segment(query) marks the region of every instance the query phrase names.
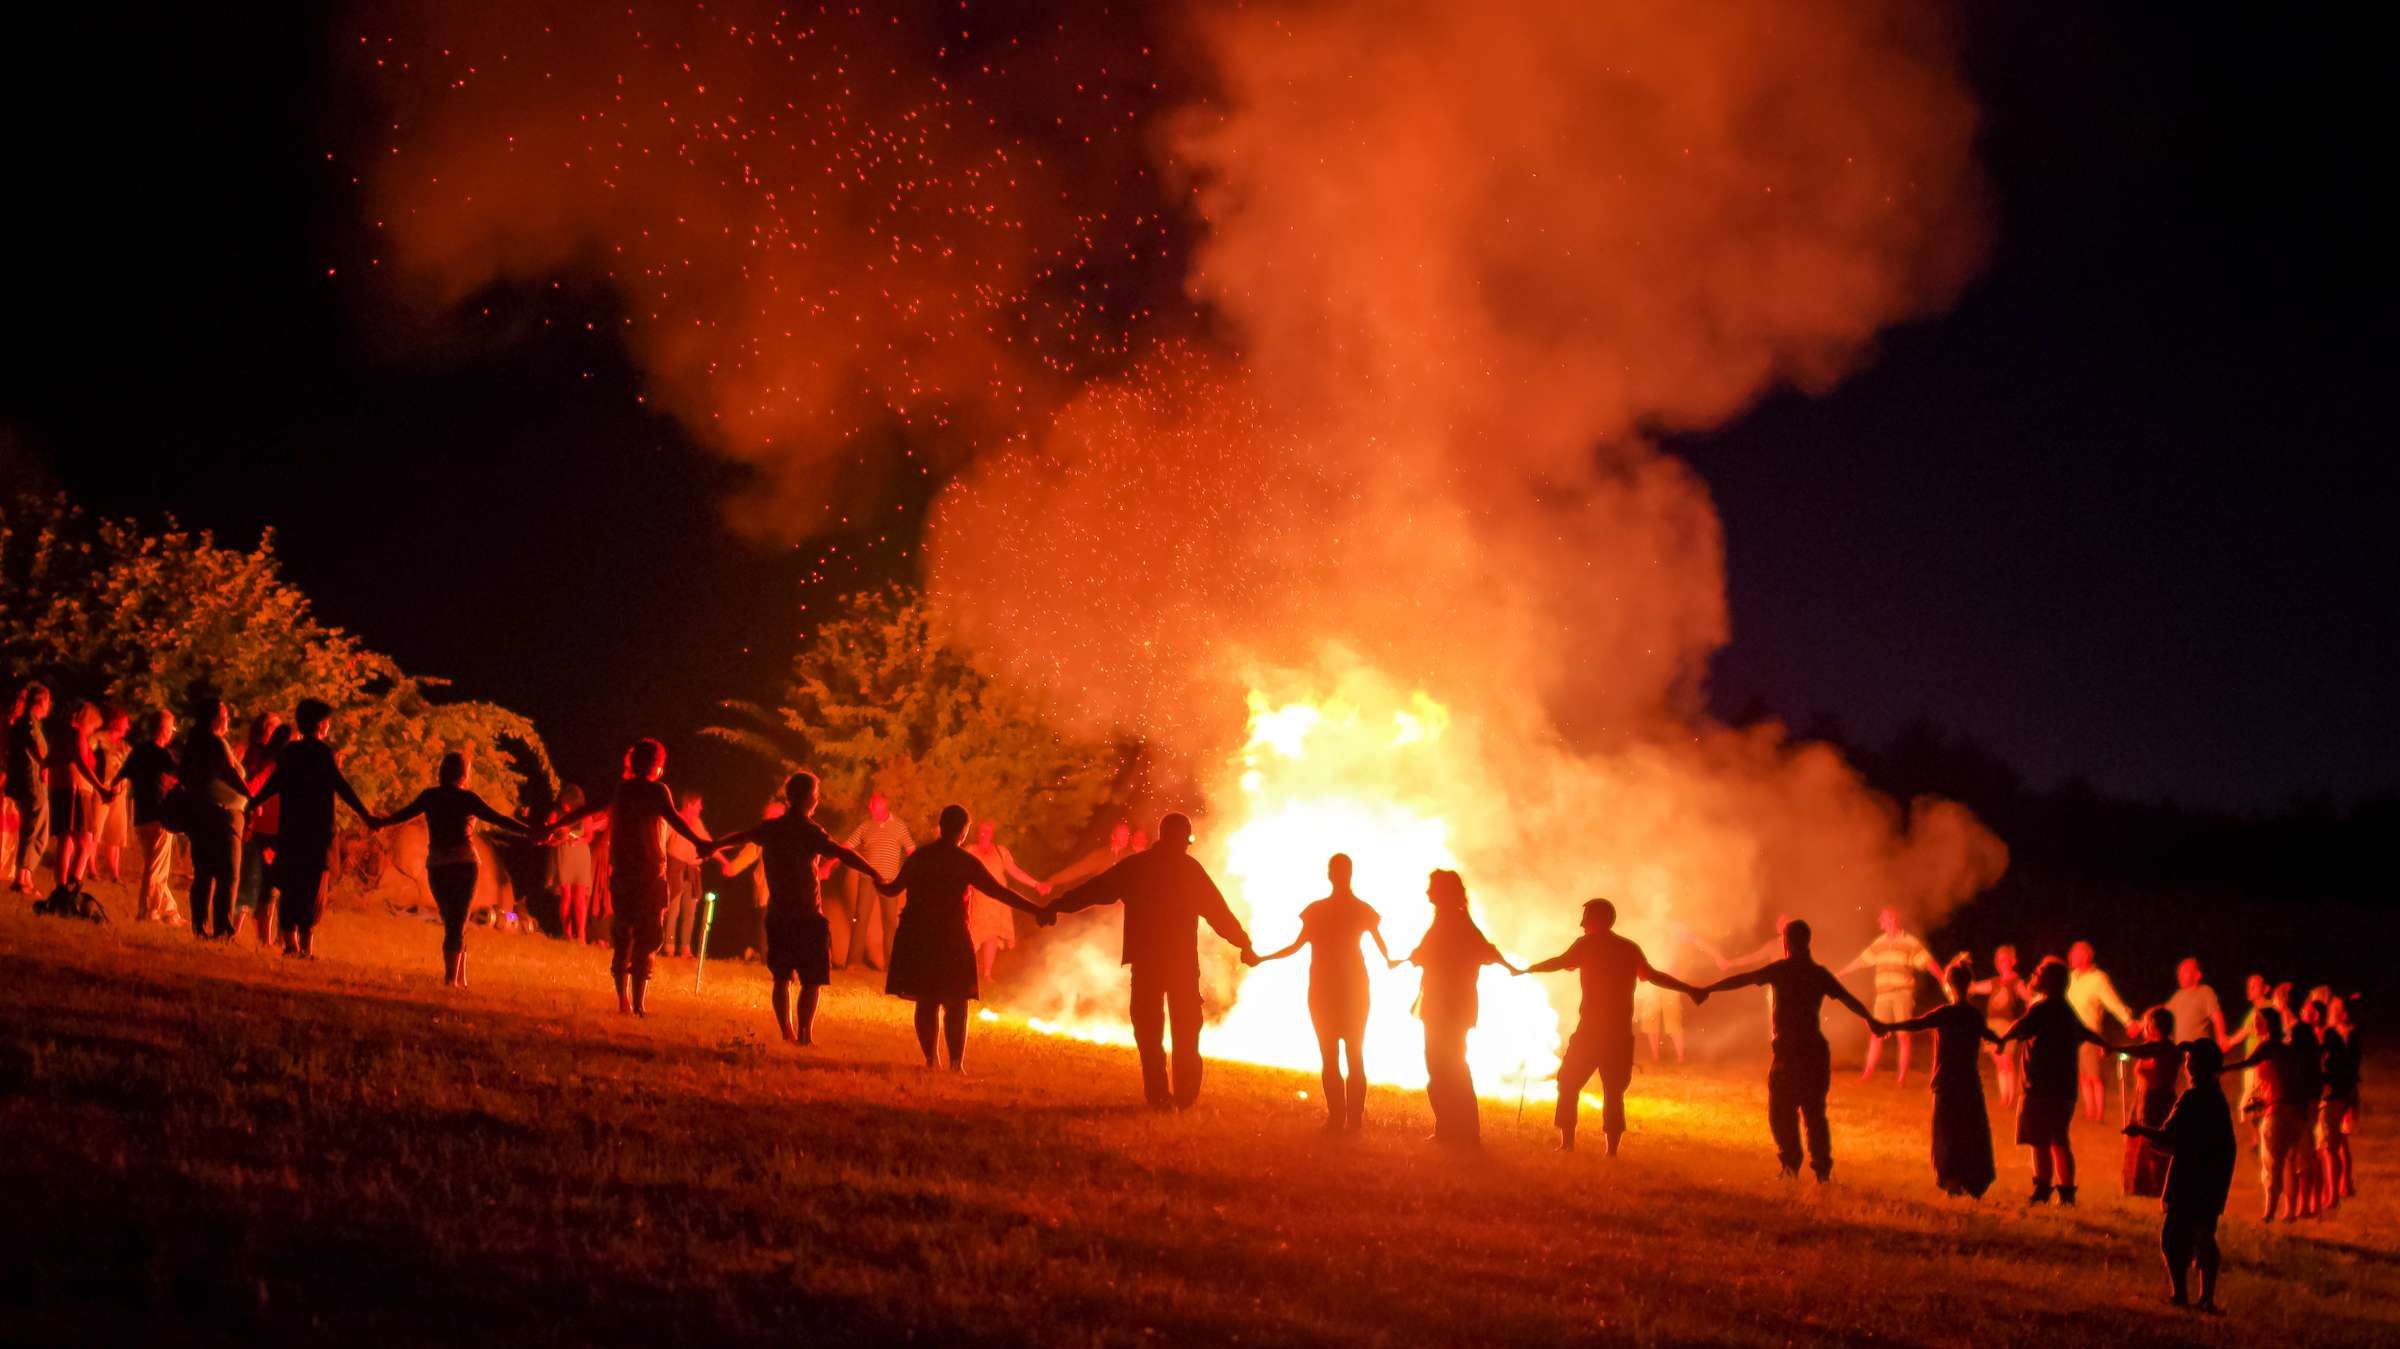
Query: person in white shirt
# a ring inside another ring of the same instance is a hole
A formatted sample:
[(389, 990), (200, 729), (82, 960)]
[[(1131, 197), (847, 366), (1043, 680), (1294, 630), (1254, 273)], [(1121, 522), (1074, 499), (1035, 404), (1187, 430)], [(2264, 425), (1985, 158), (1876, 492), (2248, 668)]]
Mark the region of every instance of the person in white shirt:
[(2210, 1039), (2222, 1044), (2226, 1038), (2226, 1022), (2219, 1000), (2212, 987), (2203, 981), (2202, 967), (2196, 958), (2187, 957), (2180, 962), (2176, 971), (2178, 989), (2164, 1003), (2173, 1018), (2175, 1041), (2180, 1044), (2198, 1039)]
[[(841, 969), (862, 961), (872, 970), (883, 970), (896, 932), (904, 899), (884, 896), (865, 877), (853, 877), (850, 891), (848, 940), (835, 959)], [(916, 847), (907, 826), (893, 816), (888, 799), (879, 791), (869, 796), (868, 815), (842, 843), (865, 858), (880, 879), (887, 882), (898, 875), (902, 863)]]
[[(2136, 1015), (2115, 988), (2109, 975), (2095, 964), (2095, 952), (2090, 942), (2076, 941), (2070, 948), (2067, 959), (2070, 975), (2066, 998), (2080, 1021), (2096, 1036), (2102, 1032), (2104, 1014), (2118, 1021), (2121, 1030), (2130, 1031)], [(2087, 1042), (2080, 1048), (2079, 1093), (2085, 1118), (2097, 1121), (2105, 1116), (2105, 1082), (2102, 1072), (2107, 1052), (2101, 1044)]]
[[(1887, 907), (1878, 912), (1879, 935), (1855, 958), (1836, 973), (1841, 976), (1862, 968), (1873, 967), (1875, 988), (1872, 1006), (1875, 1019), (1886, 1023), (1911, 1020), (1915, 1015), (1916, 974), (1920, 969), (1938, 976), (1942, 968), (1919, 938), (1903, 929), (1898, 911)], [(1914, 1036), (1897, 1032), (1899, 1043), (1896, 1084), (1905, 1086)], [(1884, 1037), (1870, 1038), (1860, 1081), (1871, 1081), (1878, 1064)]]

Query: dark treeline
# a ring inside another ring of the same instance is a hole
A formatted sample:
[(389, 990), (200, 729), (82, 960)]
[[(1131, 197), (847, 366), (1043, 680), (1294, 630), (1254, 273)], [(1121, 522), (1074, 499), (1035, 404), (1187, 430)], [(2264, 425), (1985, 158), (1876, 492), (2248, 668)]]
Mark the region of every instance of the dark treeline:
[(2232, 1013), (2238, 1009), (2243, 975), (2257, 971), (2275, 980), (2369, 994), (2364, 1015), (2395, 987), (2389, 958), (2400, 935), (2400, 885), (2393, 882), (2392, 851), (2400, 841), (2400, 796), (2387, 794), (2347, 803), (2310, 795), (2270, 809), (2234, 810), (2110, 797), (2079, 778), (2045, 791), (2026, 785), (2006, 762), (1974, 742), (1918, 721), (1881, 745), (1862, 745), (1821, 723), (1808, 735), (1838, 742), (1871, 783), (1901, 801), (1932, 794), (1965, 803), (2008, 843), (2011, 864), (2000, 884), (1940, 922), (1929, 936), (1936, 950), (1968, 949), (1984, 964), (1995, 944), (2012, 943), (2028, 956), (2061, 951), (2077, 937), (2091, 941), (2129, 999), (2152, 1003), (2173, 989), (2172, 964), (2183, 955), (2198, 956)]

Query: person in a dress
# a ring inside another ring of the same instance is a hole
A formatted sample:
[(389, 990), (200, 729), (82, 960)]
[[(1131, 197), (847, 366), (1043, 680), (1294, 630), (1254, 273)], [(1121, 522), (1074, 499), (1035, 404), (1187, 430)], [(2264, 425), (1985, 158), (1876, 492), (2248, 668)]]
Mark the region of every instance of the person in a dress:
[(1039, 916), (1043, 908), (1003, 884), (960, 844), (970, 819), (964, 806), (946, 805), (939, 818), (937, 841), (909, 854), (895, 878), (877, 884), (884, 897), (907, 895), (891, 947), (886, 992), (915, 1003), (914, 1025), (926, 1068), (936, 1068), (937, 1029), (950, 1071), (962, 1072), (967, 1034), (967, 1003), (979, 996), (975, 954), (969, 937), (966, 897), (969, 888), (991, 895), (1010, 907)]
[(1932, 1079), (1933, 1110), (1931, 1134), (1932, 1156), (1937, 1184), (1945, 1193), (1981, 1198), (1997, 1176), (1979, 1068), (1983, 1044), (1999, 1040), (1982, 1011), (1967, 999), (1974, 982), (1971, 959), (1962, 952), (1945, 970), (1943, 980), (1952, 1000), (1931, 1012), (1900, 1023), (1871, 1022), (1877, 1033), (1933, 1032), (1935, 1063)]
[(73, 708), (66, 730), (57, 747), (56, 779), (67, 788), (69, 807), (62, 832), (56, 871), (58, 887), (75, 890), (90, 876), (96, 857), (101, 822), (118, 793), (103, 772), (100, 750), (102, 719), (96, 704), (83, 700)]
[(1417, 1012), (1423, 1025), (1428, 1100), (1434, 1119), (1433, 1143), (1471, 1149), (1480, 1146), (1480, 1110), (1467, 1053), (1467, 1037), (1479, 1019), (1479, 981), (1483, 965), (1497, 964), (1515, 974), (1521, 973), (1488, 939), (1473, 918), (1463, 880), (1455, 870), (1439, 869), (1429, 874), (1427, 897), (1434, 911), (1429, 927), (1406, 960), (1422, 970)]
[[(562, 936), (572, 942), (586, 942), (590, 928), (593, 881), (593, 858), (590, 840), (592, 831), (588, 819), (561, 831), (552, 849), (552, 864), (559, 895)], [(583, 790), (575, 783), (564, 784), (552, 820), (580, 811), (585, 803)]]
[(100, 825), (96, 871), (114, 885), (123, 883), (123, 852), (132, 841), (132, 803), (130, 794), (120, 788), (119, 779), (132, 750), (129, 738), (132, 719), (123, 709), (111, 705), (102, 710), (102, 736), (96, 751), (103, 780), (119, 790), (108, 803)]
[(2045, 1205), (2055, 1196), (2062, 1205), (2076, 1204), (2077, 1178), (2070, 1132), (2077, 1105), (2080, 1056), (2090, 1045), (2105, 1048), (2105, 1041), (2080, 1018), (2068, 999), (2068, 966), (2050, 956), (2038, 966), (2032, 981), (2036, 996), (2025, 1013), (2001, 1037), (2004, 1044), (2025, 1041), (2025, 1089), (2017, 1112), (2017, 1142), (2029, 1149), (2034, 1182), (2030, 1202)]
[[(1362, 1127), (1368, 1082), (1363, 1064), (1363, 1043), (1370, 1007), (1368, 972), (1359, 943), (1371, 939), (1388, 968), (1392, 963), (1376, 911), (1352, 890), (1353, 862), (1345, 853), (1330, 857), (1327, 870), (1331, 893), (1301, 909), (1299, 935), (1286, 947), (1254, 958), (1253, 964), (1285, 958), (1306, 946), (1311, 950), (1307, 1004), (1320, 1051), (1322, 1088), (1328, 1116), (1325, 1128), (1330, 1132), (1357, 1131)], [(1342, 1069), (1345, 1049), (1348, 1062), (1347, 1079)]]
[[(975, 890), (968, 894), (970, 936), (976, 951), (979, 980), (990, 980), (998, 952), (1015, 947), (1017, 934), (1014, 915), (1005, 905)], [(987, 820), (977, 823), (975, 841), (966, 848), (998, 880), (1029, 888), (1038, 896), (1047, 897), (1052, 888), (1021, 868), (1009, 848), (997, 841), (997, 822)]]

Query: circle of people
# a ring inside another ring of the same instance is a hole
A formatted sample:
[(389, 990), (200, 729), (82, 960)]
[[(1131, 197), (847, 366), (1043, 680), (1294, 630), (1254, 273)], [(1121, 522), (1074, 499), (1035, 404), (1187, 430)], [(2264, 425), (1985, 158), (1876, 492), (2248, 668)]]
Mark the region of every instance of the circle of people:
[[(1650, 963), (1605, 898), (1583, 904), (1581, 937), (1558, 955), (1517, 968), (1482, 933), (1456, 871), (1430, 873), (1430, 926), (1406, 958), (1389, 955), (1375, 910), (1353, 892), (1350, 858), (1329, 859), (1327, 896), (1304, 907), (1293, 942), (1262, 956), (1191, 848), (1190, 819), (1168, 813), (1146, 849), (1119, 823), (1107, 849), (1055, 878), (1066, 893), (1044, 904), (1009, 886), (1010, 879), (1049, 895), (985, 829), (971, 846), (965, 807), (944, 807), (933, 843), (917, 847), (879, 794), (847, 843), (818, 826), (819, 779), (798, 771), (752, 827), (709, 839), (663, 782), (667, 753), (656, 739), (634, 741), (613, 791), (588, 803), (572, 785), (539, 828), (508, 818), (473, 790), (467, 757), (445, 754), (434, 783), (391, 814), (370, 812), (349, 784), (327, 739), (334, 713), (322, 700), (302, 699), (289, 727), (255, 723), (248, 753), (233, 752), (227, 703), (203, 698), (178, 748), (174, 714), (157, 708), (140, 719), (79, 702), (54, 750), (46, 730), (53, 697), (40, 683), (20, 689), (9, 715), (0, 782), (0, 871), (26, 894), (56, 832), (54, 903), (139, 839), (141, 919), (176, 921), (169, 879), (175, 838), (190, 851), (189, 921), (195, 937), (233, 939), (249, 911), (265, 944), (270, 910), (285, 954), (310, 959), (341, 806), (374, 831), (422, 817), (427, 835), (425, 878), (442, 921), (444, 984), (466, 984), (465, 928), (479, 876), (473, 826), (554, 848), (567, 935), (590, 942), (593, 841), (604, 835), (614, 894), (610, 967), (621, 1014), (643, 1016), (655, 958), (667, 944), (678, 871), (731, 849), (730, 872), (757, 865), (768, 897), (762, 920), (774, 1016), (786, 1041), (807, 1046), (835, 962), (819, 884), (838, 866), (856, 873), (850, 949), (882, 952), (888, 993), (915, 1003), (914, 1030), (927, 1068), (964, 1069), (968, 1015), (997, 946), (983, 898), (1050, 924), (1066, 913), (1121, 904), (1133, 1031), (1148, 1105), (1188, 1109), (1201, 1091), (1199, 926), (1204, 922), (1252, 966), (1310, 950), (1307, 1002), (1319, 1045), (1329, 1132), (1363, 1127), (1369, 981), (1362, 943), (1423, 971), (1418, 1005), (1436, 1143), (1475, 1146), (1480, 1115), (1466, 1051), (1484, 965), (1517, 975), (1574, 971), (1582, 984), (1579, 1020), (1561, 1052), (1554, 1119), (1563, 1151), (1575, 1148), (1582, 1090), (1598, 1077), (1606, 1152), (1620, 1149), (1637, 1023), (1683, 1047), (1677, 993), (1694, 1001), (1756, 985), (1769, 991), (1768, 1119), (1783, 1176), (1830, 1178), (1830, 1049), (1819, 1022), (1826, 1000), (1845, 1006), (1872, 1030), (1862, 1080), (1873, 1077), (1886, 1039), (1898, 1038), (1898, 1078), (1906, 1081), (1914, 1033), (1933, 1034), (1931, 1158), (1942, 1191), (1979, 1198), (1997, 1178), (1979, 1064), (1986, 1050), (2032, 1166), (2032, 1204), (2077, 1202), (2073, 1118), (2103, 1119), (2108, 1055), (2117, 1055), (2127, 1192), (2161, 1199), (2171, 1301), (2187, 1305), (2189, 1271), (2198, 1270), (2201, 1308), (2213, 1308), (2219, 1260), (2215, 1234), (2235, 1168), (2234, 1110), (2218, 1079), (2242, 1071), (2241, 1113), (2253, 1123), (2266, 1221), (2315, 1216), (2356, 1193), (2348, 1141), (2358, 1114), (2358, 1044), (2345, 1000), (2320, 987), (2293, 1013), (2290, 987), (2248, 976), (2249, 1011), (2232, 1030), (2196, 959), (2181, 961), (2172, 997), (2137, 1016), (2083, 942), (2021, 974), (2016, 950), (2000, 946), (1985, 977), (1964, 953), (1944, 964), (1886, 908), (1877, 938), (1840, 972), (1814, 960), (1810, 924), (1786, 915), (1768, 945), (1730, 962), (1678, 927), (1675, 947), (1707, 951), (1730, 974), (1696, 985)], [(1949, 1000), (1919, 1015), (1914, 995), (1919, 971), (1936, 976)], [(1873, 970), (1872, 1007), (1844, 988), (1841, 974)], [(2131, 1037), (2114, 1046), (2100, 1032), (2112, 1015)], [(688, 917), (676, 930), (676, 950), (693, 945)], [(53, 831), (52, 790), (68, 807)], [(249, 827), (274, 808), (272, 829)]]

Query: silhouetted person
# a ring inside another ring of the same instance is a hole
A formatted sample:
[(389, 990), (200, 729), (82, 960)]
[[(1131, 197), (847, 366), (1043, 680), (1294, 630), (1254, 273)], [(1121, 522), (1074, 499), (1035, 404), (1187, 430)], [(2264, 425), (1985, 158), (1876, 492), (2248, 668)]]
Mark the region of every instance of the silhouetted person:
[(273, 945), (276, 902), (269, 862), (276, 854), (276, 836), (280, 820), (280, 802), (272, 798), (258, 800), (259, 794), (273, 775), (277, 753), (296, 736), (279, 713), (267, 712), (254, 717), (240, 757), (241, 770), (253, 799), (245, 820), (238, 868), (233, 921), (236, 939), (247, 914), (261, 950)]
[(713, 847), (676, 810), (673, 796), (662, 780), (667, 751), (657, 740), (645, 738), (635, 742), (626, 753), (623, 777), (609, 796), (561, 817), (551, 828), (551, 839), (578, 821), (604, 812), (608, 814), (609, 880), (615, 911), (611, 924), (612, 971), (621, 1015), (646, 1015), (645, 992), (663, 936), (667, 902), (666, 859), (661, 826), (679, 833), (699, 851)]
[[(785, 812), (763, 816), (758, 824), (717, 840), (717, 849), (756, 845), (769, 902), (763, 921), (773, 1012), (785, 1041), (802, 1046), (813, 1044), (813, 1021), (822, 988), (831, 980), (831, 928), (821, 904), (819, 860), (831, 859), (870, 881), (878, 880), (866, 858), (832, 839), (812, 817), (820, 802), (820, 784), (814, 773), (796, 772), (785, 781)], [(790, 986), (796, 981), (800, 985), (795, 1003)]]
[(890, 954), (886, 993), (915, 1002), (915, 1029), (926, 1068), (936, 1067), (935, 1047), (937, 1016), (950, 1070), (962, 1071), (967, 1032), (967, 1003), (979, 996), (976, 958), (968, 928), (967, 892), (972, 887), (1013, 908), (1039, 916), (1041, 907), (1008, 888), (960, 844), (970, 820), (965, 807), (951, 803), (938, 816), (938, 840), (910, 853), (896, 878), (878, 884), (885, 897), (907, 894)]
[(1444, 869), (1430, 873), (1427, 894), (1434, 911), (1430, 925), (1407, 961), (1421, 967), (1422, 977), (1417, 1010), (1424, 1027), (1428, 1099), (1435, 1119), (1435, 1142), (1471, 1148), (1480, 1144), (1479, 1107), (1467, 1054), (1467, 1037), (1479, 1018), (1478, 982), (1483, 965), (1496, 964), (1520, 975), (1478, 927), (1471, 914), (1463, 881), (1455, 871)]
[(280, 895), (280, 930), (286, 955), (313, 955), (313, 931), (321, 916), (324, 879), (331, 865), (334, 844), (337, 800), (373, 829), (377, 823), (348, 782), (327, 739), (332, 711), (325, 702), (313, 698), (301, 700), (295, 711), (296, 738), (279, 748), (270, 775), (259, 791), (258, 801), (280, 797), (274, 880)]
[(12, 889), (21, 894), (35, 894), (34, 873), (48, 852), (51, 839), (50, 779), (51, 751), (44, 727), (52, 705), (52, 693), (41, 683), (29, 683), (20, 694), (21, 706), (7, 728), (6, 792), (17, 808), (18, 824), (16, 866)]
[(538, 837), (492, 807), (468, 786), (469, 766), (464, 754), (450, 751), (439, 762), (438, 785), (420, 792), (406, 807), (374, 823), (379, 828), (404, 822), (421, 815), (426, 819), (428, 838), (426, 873), (444, 927), (443, 956), (445, 986), (464, 988), (468, 984), (464, 953), (464, 931), (479, 877), (479, 863), (474, 851), (471, 827), (478, 820), (516, 839), (529, 840)]
[[(1363, 1040), (1370, 1008), (1370, 987), (1360, 942), (1370, 938), (1388, 966), (1392, 961), (1381, 934), (1379, 914), (1352, 891), (1353, 865), (1347, 854), (1334, 854), (1327, 865), (1331, 894), (1304, 907), (1300, 914), (1301, 932), (1289, 946), (1251, 960), (1252, 964), (1284, 958), (1307, 946), (1311, 951), (1307, 1003), (1321, 1055), (1321, 1081), (1328, 1114), (1327, 1131), (1354, 1131), (1362, 1127), (1368, 1084), (1363, 1064)], [(1345, 1081), (1341, 1057), (1347, 1051), (1349, 1073)]]
[(1729, 976), (1699, 991), (1709, 993), (1761, 984), (1769, 990), (1772, 1033), (1768, 1094), (1770, 1125), (1784, 1176), (1796, 1178), (1802, 1159), (1803, 1130), (1810, 1164), (1820, 1183), (1829, 1178), (1833, 1163), (1826, 1106), (1830, 1085), (1830, 1049), (1820, 1025), (1822, 1003), (1829, 998), (1839, 1002), (1864, 1021), (1873, 1021), (1869, 1010), (1840, 984), (1832, 972), (1811, 958), (1812, 929), (1804, 919), (1791, 919), (1781, 933), (1784, 957), (1761, 968)]
[(242, 830), (250, 795), (236, 755), (223, 737), (230, 724), (230, 710), (221, 698), (204, 698), (196, 705), (194, 726), (187, 735), (177, 773), (185, 793), (184, 826), (193, 866), (189, 916), (195, 937), (228, 938), (234, 934), (232, 907), (239, 862)]
[(1597, 1072), (1603, 1093), (1603, 1126), (1607, 1156), (1616, 1156), (1626, 1126), (1624, 1095), (1632, 1073), (1634, 1046), (1632, 1019), (1636, 983), (1642, 981), (1703, 1001), (1706, 994), (1670, 974), (1652, 967), (1637, 944), (1613, 932), (1617, 913), (1611, 900), (1596, 898), (1584, 903), (1581, 919), (1584, 935), (1558, 956), (1526, 966), (1527, 974), (1571, 970), (1579, 972), (1581, 995), (1578, 1023), (1564, 1050), (1558, 1073), (1555, 1119), (1561, 1151), (1574, 1149), (1582, 1087)]
[[(2135, 1025), (2135, 1038), (2119, 1049), (2132, 1066), (2132, 1084), (2127, 1105), (2127, 1122), (2153, 1127), (2162, 1126), (2175, 1104), (2185, 1052), (2174, 1034), (2175, 1018), (2169, 1006), (2161, 1005), (2146, 1012)], [(2168, 1167), (2166, 1155), (2142, 1137), (2127, 1136), (2122, 1171), (2123, 1192), (2136, 1197), (2160, 1197)], [(2204, 1030), (2202, 1038), (2215, 1038)]]
[(1937, 1184), (1945, 1193), (1981, 1198), (1997, 1175), (1979, 1068), (1983, 1045), (2001, 1038), (1990, 1029), (1983, 1010), (1966, 1001), (1973, 981), (1972, 962), (1963, 952), (1953, 960), (1942, 976), (1953, 1001), (1933, 1011), (1900, 1023), (1873, 1022), (1877, 1033), (1931, 1031), (1935, 1035), (1931, 1148)]
[[(553, 867), (559, 895), (562, 936), (571, 942), (586, 942), (591, 931), (594, 872), (589, 828), (582, 822), (564, 831), (552, 849)], [(581, 809), (586, 801), (581, 786), (571, 782), (564, 785), (550, 823)]]
[[(1202, 1073), (1200, 1046), (1202, 1008), (1199, 983), (1198, 924), (1204, 919), (1219, 936), (1245, 954), (1254, 953), (1248, 935), (1201, 864), (1190, 856), (1191, 824), (1186, 816), (1172, 812), (1161, 819), (1157, 846), (1132, 854), (1096, 877), (1070, 890), (1042, 913), (1042, 921), (1109, 903), (1124, 904), (1123, 963), (1130, 968), (1131, 1020), (1144, 1077), (1145, 1100), (1154, 1108), (1189, 1108), (1198, 1099)], [(1172, 1073), (1162, 1039), (1171, 1024), (1173, 1040)]]
[(174, 836), (166, 827), (163, 808), (166, 796), (175, 781), (176, 760), (168, 746), (173, 738), (175, 723), (172, 713), (160, 708), (143, 715), (137, 740), (116, 777), (130, 797), (131, 819), (142, 857), (136, 921), (171, 920), (175, 906), (170, 887)]
[(2105, 1041), (2080, 1018), (2067, 998), (2068, 967), (2054, 957), (2046, 957), (2037, 968), (2032, 982), (2036, 996), (2026, 1012), (2001, 1037), (2003, 1044), (2026, 1043), (2024, 1093), (2018, 1105), (2016, 1141), (2030, 1150), (2033, 1176), (2032, 1204), (2048, 1204), (2054, 1191), (2061, 1204), (2074, 1205), (2078, 1191), (2070, 1131), (2077, 1108), (2082, 1051), (2093, 1045), (2105, 1049)]
[(2199, 1309), (2214, 1312), (2220, 1261), (2216, 1230), (2227, 1199), (2236, 1160), (2236, 1145), (2230, 1110), (2219, 1081), (2223, 1055), (2214, 1041), (2196, 1040), (2183, 1045), (2191, 1085), (2182, 1092), (2162, 1126), (2128, 1123), (2123, 1131), (2169, 1154), (2170, 1162), (2163, 1185), (2161, 1247), (2170, 1280), (2170, 1302), (2188, 1306), (2188, 1271), (2196, 1262), (2200, 1277)]
[[(1916, 977), (1919, 970), (1939, 976), (1942, 970), (1921, 939), (1903, 928), (1897, 910), (1887, 907), (1878, 912), (1879, 935), (1837, 975), (1844, 975), (1865, 967), (1874, 971), (1874, 998), (1871, 1015), (1889, 1027), (1902, 1024), (1915, 1016)], [(1895, 1085), (1905, 1085), (1912, 1053), (1912, 1037), (1904, 1032), (1899, 1034)], [(1882, 1038), (1869, 1040), (1860, 1081), (1871, 1081), (1879, 1061)]]
[(75, 891), (94, 871), (102, 822), (117, 793), (104, 776), (99, 743), (103, 720), (98, 706), (87, 700), (77, 702), (68, 719), (67, 732), (57, 747), (56, 779), (66, 791), (68, 805), (56, 868), (57, 888)]

